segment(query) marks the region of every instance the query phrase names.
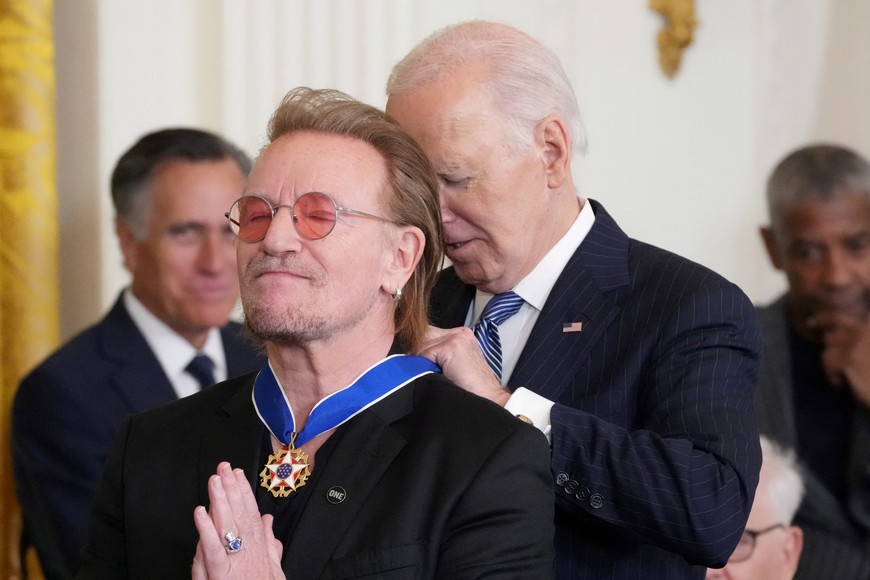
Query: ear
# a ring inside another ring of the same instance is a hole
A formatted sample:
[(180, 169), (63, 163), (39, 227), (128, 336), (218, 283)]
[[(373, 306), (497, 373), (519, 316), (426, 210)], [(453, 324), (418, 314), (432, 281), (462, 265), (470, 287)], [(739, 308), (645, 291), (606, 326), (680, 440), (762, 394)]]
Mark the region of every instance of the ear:
[(139, 244), (129, 224), (123, 218), (115, 217), (115, 228), (126, 269), (131, 273), (135, 272), (138, 264), (138, 256)]
[(404, 287), (414, 270), (422, 255), (425, 244), (425, 237), (422, 231), (414, 226), (401, 226), (391, 246), (391, 255), (382, 284), (382, 288), (386, 293), (391, 295), (395, 294), (397, 289)]
[(791, 526), (785, 530), (785, 538), (783, 546), (786, 569), (790, 572), (789, 577), (793, 575), (797, 568), (803, 546), (803, 533), (800, 527), (795, 526)]
[(571, 160), (570, 153), (571, 144), (567, 128), (563, 120), (555, 115), (549, 115), (536, 126), (536, 142), (542, 149), (546, 166), (548, 186), (552, 189), (560, 187), (569, 175), (571, 170), (570, 165)]
[(778, 270), (782, 270), (783, 268), (781, 250), (772, 229), (767, 226), (762, 226), (759, 231), (766, 249), (767, 253), (772, 265)]

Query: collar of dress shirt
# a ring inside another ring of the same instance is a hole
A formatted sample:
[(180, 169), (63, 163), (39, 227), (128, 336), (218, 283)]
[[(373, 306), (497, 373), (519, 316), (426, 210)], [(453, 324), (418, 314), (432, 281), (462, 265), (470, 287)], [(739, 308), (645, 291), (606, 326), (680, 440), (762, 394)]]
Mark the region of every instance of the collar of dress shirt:
[[(547, 253), (531, 272), (512, 289), (525, 300), (524, 308), (528, 305), (532, 306), (536, 312), (540, 312), (553, 286), (579, 245), (583, 241), (593, 225), (595, 217), (590, 203), (581, 197), (580, 201), (583, 205), (579, 214), (570, 228), (563, 236)], [(492, 295), (478, 290), (467, 323), (477, 320), (488, 302)]]
[[(179, 396), (190, 393), (184, 386), (187, 382), (195, 386), (195, 390), (200, 390), (195, 381), (184, 369), (197, 352), (192, 345), (149, 311), (135, 296), (128, 287), (123, 294), (124, 304), (134, 323), (138, 327)], [(219, 329), (213, 327), (209, 331), (205, 344), (201, 352), (209, 356), (214, 363), (214, 378), (219, 382), (227, 378), (227, 364)]]

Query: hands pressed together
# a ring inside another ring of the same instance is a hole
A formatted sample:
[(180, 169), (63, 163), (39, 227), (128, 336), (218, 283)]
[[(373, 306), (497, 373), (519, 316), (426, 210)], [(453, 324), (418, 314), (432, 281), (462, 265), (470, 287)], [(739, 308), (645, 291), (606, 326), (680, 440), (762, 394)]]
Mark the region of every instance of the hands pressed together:
[[(192, 567), (192, 580), (230, 580), (260, 578), (268, 580), (286, 579), (281, 567), (283, 545), (273, 535), (271, 514), (260, 515), (254, 494), (242, 469), (232, 469), (229, 463), (223, 462), (218, 465), (216, 474), (211, 476), (208, 483), (210, 509), (199, 505), (194, 511), (194, 521), (200, 537)], [(226, 546), (233, 537), (241, 539), (241, 545), (237, 551), (231, 552)]]

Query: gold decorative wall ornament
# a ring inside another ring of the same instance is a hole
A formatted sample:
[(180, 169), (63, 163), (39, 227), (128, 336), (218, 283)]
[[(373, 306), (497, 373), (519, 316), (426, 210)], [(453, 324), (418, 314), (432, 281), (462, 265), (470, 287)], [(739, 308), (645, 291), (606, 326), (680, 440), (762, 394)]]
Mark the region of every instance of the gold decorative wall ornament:
[(659, 52), (659, 63), (662, 70), (668, 77), (673, 77), (679, 67), (683, 50), (691, 43), (693, 36), (693, 31), (697, 24), (695, 13), (694, 0), (649, 0), (649, 5), (651, 9), (662, 14), (666, 20), (666, 25), (658, 32), (657, 41)]

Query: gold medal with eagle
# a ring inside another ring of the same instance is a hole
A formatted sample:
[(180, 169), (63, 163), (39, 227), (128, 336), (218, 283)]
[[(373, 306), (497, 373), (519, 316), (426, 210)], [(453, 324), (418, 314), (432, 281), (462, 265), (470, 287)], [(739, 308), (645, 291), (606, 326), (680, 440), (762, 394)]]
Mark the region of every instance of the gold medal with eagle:
[(275, 454), (270, 454), (267, 463), (261, 473), (261, 486), (269, 491), (274, 497), (279, 498), (287, 497), (304, 485), (311, 473), (309, 467), (307, 454), (301, 450), (294, 448), (295, 432), (289, 444), (282, 447)]

